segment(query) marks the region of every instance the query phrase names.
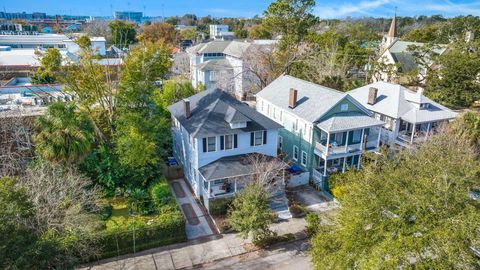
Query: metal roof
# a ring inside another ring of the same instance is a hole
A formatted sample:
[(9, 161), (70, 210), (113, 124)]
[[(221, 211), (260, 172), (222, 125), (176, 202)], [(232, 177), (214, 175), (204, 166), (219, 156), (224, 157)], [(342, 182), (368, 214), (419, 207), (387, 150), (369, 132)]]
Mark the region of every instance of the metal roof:
[[(439, 104), (424, 96), (400, 85), (381, 81), (379, 81), (350, 91), (347, 93), (368, 109), (375, 112), (397, 119), (402, 119), (411, 123), (418, 123), (452, 119), (458, 115), (448, 108)], [(376, 104), (372, 105), (368, 104), (368, 94), (371, 87), (378, 88)], [(420, 109), (418, 105), (419, 103), (428, 104), (428, 107)]]
[[(319, 85), (287, 75), (282, 75), (267, 86), (263, 90), (256, 94), (256, 96), (264, 99), (276, 106), (303, 119), (312, 123), (317, 121), (335, 105), (347, 96), (345, 93), (323, 86)], [(297, 106), (293, 109), (288, 106), (290, 88), (297, 89)]]
[(377, 126), (381, 126), (385, 123), (367, 115), (356, 112), (348, 112), (346, 113), (339, 113), (334, 115), (319, 123), (317, 127), (327, 132), (337, 132), (357, 129)]

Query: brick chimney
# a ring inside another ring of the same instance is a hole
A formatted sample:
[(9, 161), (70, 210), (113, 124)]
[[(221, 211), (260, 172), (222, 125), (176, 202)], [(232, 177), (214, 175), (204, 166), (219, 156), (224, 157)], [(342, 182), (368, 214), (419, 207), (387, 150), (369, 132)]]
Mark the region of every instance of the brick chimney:
[(297, 106), (297, 92), (299, 91), (295, 90), (297, 89), (291, 88), (289, 94), (289, 107), (293, 109), (294, 108)]
[(188, 99), (183, 99), (184, 107), (184, 115), (187, 120), (190, 116), (191, 115), (190, 102)]
[(373, 87), (371, 87), (370, 86), (368, 95), (368, 99), (367, 103), (370, 105), (374, 105), (376, 102), (378, 91), (378, 89)]

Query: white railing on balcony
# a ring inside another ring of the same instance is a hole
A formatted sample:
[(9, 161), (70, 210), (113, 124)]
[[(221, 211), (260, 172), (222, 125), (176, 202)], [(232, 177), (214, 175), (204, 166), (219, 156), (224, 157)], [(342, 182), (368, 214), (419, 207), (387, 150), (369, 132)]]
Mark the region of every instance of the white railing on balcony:
[[(313, 173), (313, 178), (318, 181), (321, 181), (323, 177), (323, 171), (323, 167), (320, 167), (316, 169), (311, 170), (313, 171), (312, 175)], [(321, 170), (322, 172), (320, 172)]]

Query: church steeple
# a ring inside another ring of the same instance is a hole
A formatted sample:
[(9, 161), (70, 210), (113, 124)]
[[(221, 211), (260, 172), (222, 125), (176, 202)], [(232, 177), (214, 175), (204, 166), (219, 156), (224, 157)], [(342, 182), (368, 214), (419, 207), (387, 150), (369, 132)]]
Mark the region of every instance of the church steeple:
[(395, 38), (397, 35), (396, 18), (396, 10), (392, 21), (390, 27), (389, 31), (387, 35), (388, 37)]
[(397, 39), (396, 11), (396, 6), (394, 16), (391, 23), (390, 28), (387, 34), (385, 34), (380, 45), (380, 51), (383, 52), (391, 46), (398, 38)]

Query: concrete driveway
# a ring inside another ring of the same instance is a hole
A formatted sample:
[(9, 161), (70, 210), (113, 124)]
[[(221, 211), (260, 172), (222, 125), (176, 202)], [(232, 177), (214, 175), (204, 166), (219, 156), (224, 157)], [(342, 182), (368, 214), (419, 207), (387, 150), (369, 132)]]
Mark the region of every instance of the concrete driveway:
[(325, 212), (333, 210), (338, 208), (339, 206), (338, 202), (331, 197), (332, 196), (324, 192), (315, 190), (314, 188), (308, 185), (303, 185), (289, 189), (293, 192), (295, 201), (296, 201), (306, 206), (307, 209), (314, 212)]

